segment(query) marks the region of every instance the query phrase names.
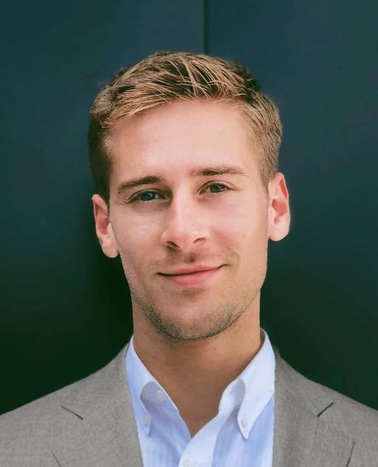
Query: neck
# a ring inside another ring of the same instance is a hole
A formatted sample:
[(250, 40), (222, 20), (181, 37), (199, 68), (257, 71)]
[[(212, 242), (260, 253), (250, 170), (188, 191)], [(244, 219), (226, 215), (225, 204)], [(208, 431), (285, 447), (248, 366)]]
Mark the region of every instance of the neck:
[(139, 357), (154, 377), (165, 389), (178, 408), (192, 435), (217, 414), (220, 399), (224, 390), (244, 369), (260, 349), (262, 341), (259, 323), (259, 315), (258, 310), (251, 310), (246, 311), (230, 328), (218, 335), (210, 338), (197, 341), (181, 342), (174, 342), (165, 338), (154, 330), (139, 332), (139, 326), (134, 326), (134, 347)]

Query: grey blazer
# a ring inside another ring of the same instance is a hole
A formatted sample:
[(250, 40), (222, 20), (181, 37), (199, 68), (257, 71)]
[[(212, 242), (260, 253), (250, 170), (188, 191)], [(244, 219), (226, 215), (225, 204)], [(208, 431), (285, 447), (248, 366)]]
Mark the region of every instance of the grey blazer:
[[(143, 467), (137, 433), (130, 397), (126, 383), (125, 358), (126, 346), (119, 355), (101, 370), (82, 380), (0, 417), (0, 467)], [(276, 374), (275, 415), (273, 467), (378, 467), (378, 413), (333, 391), (308, 380), (296, 372), (277, 355)]]

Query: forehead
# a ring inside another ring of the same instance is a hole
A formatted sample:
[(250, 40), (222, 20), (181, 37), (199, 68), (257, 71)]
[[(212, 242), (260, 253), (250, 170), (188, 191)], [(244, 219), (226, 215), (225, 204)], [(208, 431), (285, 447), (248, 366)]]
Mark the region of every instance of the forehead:
[(133, 170), (146, 168), (159, 169), (193, 170), (196, 164), (201, 166), (219, 164), (244, 164), (248, 161), (257, 161), (257, 150), (246, 124), (240, 107), (235, 104), (207, 101), (176, 101), (141, 114), (123, 118), (110, 130), (107, 143), (109, 155), (111, 159), (113, 173), (122, 170)]

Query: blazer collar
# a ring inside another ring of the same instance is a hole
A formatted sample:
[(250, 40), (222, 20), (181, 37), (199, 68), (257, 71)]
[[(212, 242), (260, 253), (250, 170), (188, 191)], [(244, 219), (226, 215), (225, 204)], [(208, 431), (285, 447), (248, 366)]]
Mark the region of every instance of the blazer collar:
[(331, 396), (319, 386), (314, 392), (315, 383), (311, 382), (290, 367), (276, 353), (275, 413), (273, 455), (273, 467), (322, 467), (335, 466), (346, 467), (350, 459), (355, 441), (339, 429), (337, 424), (326, 421), (323, 417), (327, 411), (332, 410), (334, 402)]
[(62, 392), (63, 396), (59, 402), (59, 410), (64, 412), (65, 426), (62, 434), (51, 443), (50, 448), (55, 459), (60, 467), (99, 467), (103, 466), (112, 467), (126, 466), (139, 467), (143, 466), (131, 400), (126, 382), (125, 359), (127, 345), (108, 366), (80, 382), (73, 385)]

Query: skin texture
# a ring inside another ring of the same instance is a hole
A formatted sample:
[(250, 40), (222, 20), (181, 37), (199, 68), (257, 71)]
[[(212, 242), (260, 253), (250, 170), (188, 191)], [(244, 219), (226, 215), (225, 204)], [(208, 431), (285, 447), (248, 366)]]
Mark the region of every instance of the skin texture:
[(104, 253), (111, 258), (120, 254), (131, 292), (133, 308), (135, 349), (147, 367), (166, 389), (178, 407), (192, 434), (215, 415), (222, 391), (243, 369), (260, 348), (259, 308), (260, 292), (266, 273), (268, 239), (279, 240), (288, 234), (290, 218), (287, 191), (283, 174), (277, 173), (267, 188), (262, 184), (258, 162), (258, 149), (248, 133), (239, 108), (235, 105), (211, 102), (175, 102), (137, 116), (122, 119), (111, 131), (109, 141), (112, 170), (110, 182), (110, 201), (108, 206), (98, 194), (93, 197), (96, 231)]

